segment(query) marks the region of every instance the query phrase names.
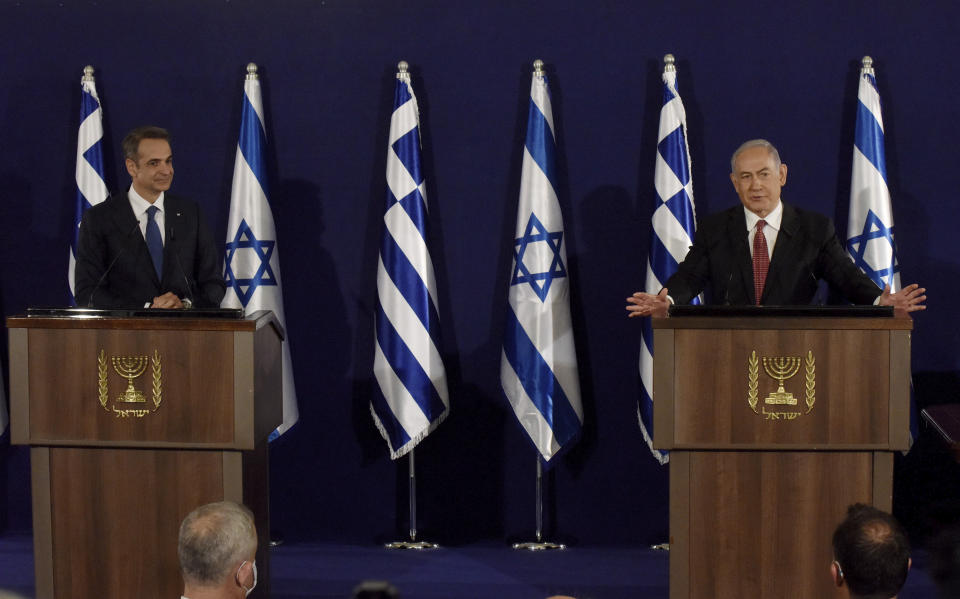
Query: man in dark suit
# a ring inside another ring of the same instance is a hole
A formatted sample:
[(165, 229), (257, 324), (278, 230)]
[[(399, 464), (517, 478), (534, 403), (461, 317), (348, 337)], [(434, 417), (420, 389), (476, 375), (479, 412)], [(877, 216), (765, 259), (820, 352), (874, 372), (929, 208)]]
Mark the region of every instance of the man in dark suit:
[(122, 142), (126, 168), (132, 181), (128, 190), (117, 193), (85, 212), (80, 228), (75, 278), (77, 304), (99, 308), (154, 308), (217, 307), (225, 292), (216, 246), (196, 203), (167, 193), (173, 180), (172, 154), (166, 129), (147, 126), (132, 130)]
[(889, 305), (909, 311), (924, 310), (925, 290), (914, 284), (892, 294), (888, 285), (882, 290), (857, 268), (844, 251), (828, 218), (781, 202), (781, 189), (786, 183), (787, 165), (781, 162), (776, 148), (764, 140), (752, 140), (743, 144), (732, 156), (730, 178), (743, 205), (704, 218), (697, 230), (694, 243), (674, 274), (657, 295), (639, 292), (627, 299), (629, 316), (665, 315), (670, 303), (687, 303), (709, 286), (714, 303), (737, 305), (808, 305), (816, 293), (819, 279), (824, 279), (852, 303)]

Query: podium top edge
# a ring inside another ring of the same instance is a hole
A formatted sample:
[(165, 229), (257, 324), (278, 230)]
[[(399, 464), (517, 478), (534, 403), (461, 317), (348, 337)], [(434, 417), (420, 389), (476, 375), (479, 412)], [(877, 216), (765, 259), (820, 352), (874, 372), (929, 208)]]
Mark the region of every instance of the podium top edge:
[(245, 315), (239, 310), (180, 310), (176, 311), (148, 310), (137, 310), (41, 309), (31, 309), (27, 315), (9, 316), (6, 322), (9, 329), (23, 328), (54, 329), (117, 329), (140, 330), (210, 330), (233, 331), (255, 331), (271, 323), (282, 339), (285, 331), (271, 311), (258, 311)]
[(673, 317), (692, 317), (696, 316), (725, 317), (816, 317), (843, 318), (895, 318), (894, 308), (890, 306), (858, 305), (830, 305), (824, 306), (808, 305), (786, 306), (748, 305), (671, 305), (668, 313)]
[(908, 316), (890, 318), (880, 317), (873, 318), (855, 317), (797, 317), (763, 316), (749, 317), (745, 316), (729, 317), (701, 316), (652, 318), (652, 329), (705, 329), (728, 330), (892, 330), (909, 331), (913, 329), (913, 320)]

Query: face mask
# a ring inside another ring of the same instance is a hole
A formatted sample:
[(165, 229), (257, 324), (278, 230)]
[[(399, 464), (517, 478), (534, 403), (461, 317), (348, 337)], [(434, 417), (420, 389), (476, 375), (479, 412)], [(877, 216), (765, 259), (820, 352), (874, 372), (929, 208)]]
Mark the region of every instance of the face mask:
[(251, 562), (253, 574), (253, 582), (251, 587), (247, 588), (241, 583), (239, 579), (240, 571), (247, 562), (248, 561), (244, 560), (238, 570), (235, 576), (235, 579), (238, 585), (245, 590), (245, 596), (249, 596), (257, 586), (258, 578), (258, 573), (256, 564), (255, 560)]

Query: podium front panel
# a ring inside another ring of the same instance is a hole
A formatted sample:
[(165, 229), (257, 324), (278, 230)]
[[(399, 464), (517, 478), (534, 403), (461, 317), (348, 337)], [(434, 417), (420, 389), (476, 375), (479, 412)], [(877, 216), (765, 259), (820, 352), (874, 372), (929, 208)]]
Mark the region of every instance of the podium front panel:
[(671, 454), (671, 491), (675, 496), (671, 504), (670, 598), (703, 599), (722, 597), (844, 597), (845, 593), (833, 586), (827, 571), (832, 557), (831, 540), (834, 527), (844, 518), (847, 506), (858, 501), (890, 510), (892, 495), (892, 458), (889, 453), (809, 451), (763, 452), (676, 451)]
[(657, 341), (668, 336), (671, 342), (662, 345), (673, 348), (673, 360), (657, 363), (671, 370), (657, 373), (657, 382), (669, 377), (669, 385), (654, 386), (655, 406), (663, 395), (657, 391), (668, 391), (673, 434), (668, 447), (693, 449), (748, 448), (808, 449), (829, 447), (835, 449), (877, 449), (890, 447), (891, 331), (879, 330), (803, 330), (678, 329), (657, 331)]
[(101, 447), (113, 443), (128, 445), (229, 446), (234, 445), (234, 333), (230, 331), (163, 330), (140, 334), (114, 329), (28, 329), (28, 383), (31, 397), (57, 399), (30, 402), (28, 432), (32, 444), (82, 444), (94, 441)]

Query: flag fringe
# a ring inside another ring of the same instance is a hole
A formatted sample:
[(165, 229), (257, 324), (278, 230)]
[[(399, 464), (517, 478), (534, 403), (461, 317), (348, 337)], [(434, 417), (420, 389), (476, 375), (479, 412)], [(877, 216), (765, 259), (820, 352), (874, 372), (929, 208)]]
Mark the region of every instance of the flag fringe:
[(426, 428), (396, 451), (393, 448), (386, 430), (371, 403), (370, 408), (371, 415), (373, 416), (374, 422), (381, 435), (387, 443), (390, 453), (391, 460), (395, 460), (404, 456), (417, 446), (423, 439), (437, 428), (446, 418), (450, 411), (449, 406), (444, 410), (443, 414), (434, 421)]
[(637, 407), (637, 412), (638, 422), (644, 439), (653, 457), (658, 461), (660, 465), (666, 465), (669, 461), (669, 453), (659, 451), (653, 447), (653, 441), (644, 425), (639, 404)]

